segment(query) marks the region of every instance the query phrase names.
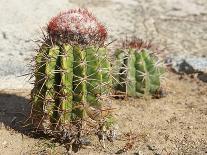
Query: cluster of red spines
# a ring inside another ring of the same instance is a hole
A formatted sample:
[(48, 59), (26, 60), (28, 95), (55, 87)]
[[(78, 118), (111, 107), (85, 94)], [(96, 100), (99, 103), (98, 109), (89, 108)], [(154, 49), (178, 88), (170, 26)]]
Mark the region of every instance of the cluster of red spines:
[(131, 48), (139, 50), (142, 49), (148, 49), (152, 48), (152, 44), (150, 42), (146, 42), (141, 39), (134, 37), (130, 39), (125, 38), (127, 39), (122, 42), (122, 47), (125, 48)]
[(98, 43), (102, 42), (102, 43), (106, 40), (107, 36), (107, 32), (105, 28), (101, 23), (97, 21), (96, 17), (91, 14), (87, 9), (71, 9), (71, 10), (64, 12), (61, 13), (57, 16), (52, 18), (47, 27), (47, 31), (50, 37), (53, 41), (70, 42), (76, 42), (81, 44), (94, 43)]

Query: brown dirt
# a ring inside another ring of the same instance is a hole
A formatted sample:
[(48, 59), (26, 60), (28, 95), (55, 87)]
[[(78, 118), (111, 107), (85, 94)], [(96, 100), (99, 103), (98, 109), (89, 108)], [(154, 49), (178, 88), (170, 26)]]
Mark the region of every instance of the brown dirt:
[[(176, 75), (172, 73), (168, 73), (165, 81), (166, 85), (164, 86), (167, 91), (167, 96), (160, 99), (136, 99), (130, 98), (126, 100), (113, 100), (113, 105), (116, 109), (114, 112), (117, 120), (118, 130), (117, 140), (112, 143), (106, 143), (106, 149), (103, 149), (98, 141), (93, 141), (93, 145), (82, 149), (78, 154), (111, 154), (120, 153), (127, 143), (130, 149), (124, 154), (162, 154), (200, 154), (202, 155), (207, 153), (207, 89), (207, 84), (196, 80), (196, 79), (184, 76)], [(65, 151), (64, 147), (56, 143), (53, 143), (43, 139), (36, 139), (23, 135), (18, 123), (20, 121), (25, 120), (24, 114), (28, 113), (29, 109), (28, 104), (28, 95), (31, 90), (5, 90), (0, 92), (0, 106), (4, 107), (4, 111), (0, 111), (0, 120), (5, 127), (0, 128), (0, 154), (4, 155), (31, 154), (63, 154)], [(129, 139), (131, 134), (131, 142)]]

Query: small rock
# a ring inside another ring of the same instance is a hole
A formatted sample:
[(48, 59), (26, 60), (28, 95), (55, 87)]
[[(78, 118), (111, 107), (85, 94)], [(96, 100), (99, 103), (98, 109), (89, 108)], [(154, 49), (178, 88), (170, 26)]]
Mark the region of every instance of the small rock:
[(24, 54), (22, 52), (18, 52), (20, 53), (18, 54), (22, 56)]
[(199, 73), (197, 77), (198, 79), (204, 82), (207, 82), (207, 73)]
[(6, 141), (5, 141), (2, 143), (3, 147), (7, 147), (8, 142)]
[(82, 137), (80, 140), (82, 145), (88, 146), (91, 145), (91, 140), (85, 137)]
[(156, 149), (157, 148), (153, 145), (147, 145), (147, 148), (152, 151), (155, 151)]
[(195, 71), (193, 67), (187, 62), (185, 61), (187, 60), (181, 60), (177, 62), (176, 63), (174, 68), (176, 72), (181, 73), (191, 74), (195, 73)]
[(193, 129), (193, 126), (188, 126), (188, 129)]
[(183, 73), (190, 74), (202, 72), (207, 73), (207, 58), (201, 57), (192, 57), (188, 58), (173, 58), (171, 63), (172, 68), (177, 72), (179, 73)]
[(7, 39), (7, 34), (4, 32), (2, 32), (2, 35), (4, 39)]
[(203, 81), (203, 82), (207, 82), (207, 58), (205, 57), (188, 57), (184, 58), (174, 57), (176, 58), (171, 58), (171, 67), (174, 71), (178, 73), (193, 74), (198, 73), (198, 74), (197, 78)]

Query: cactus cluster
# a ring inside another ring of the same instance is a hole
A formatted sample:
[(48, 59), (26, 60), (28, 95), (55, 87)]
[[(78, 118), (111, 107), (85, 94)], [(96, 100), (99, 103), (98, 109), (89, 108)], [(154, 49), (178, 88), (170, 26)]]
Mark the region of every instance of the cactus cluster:
[(153, 94), (160, 89), (160, 78), (163, 72), (163, 68), (158, 65), (157, 57), (151, 52), (151, 45), (145, 43), (140, 40), (135, 38), (129, 41), (124, 41), (122, 47), (117, 49), (115, 53), (116, 60), (112, 66), (109, 59), (107, 47), (104, 45), (107, 38), (107, 32), (104, 26), (86, 9), (74, 9), (61, 13), (55, 17), (48, 23), (45, 37), (38, 50), (34, 59), (35, 63), (33, 74), (35, 78), (34, 87), (31, 93), (32, 109), (32, 121), (36, 129), (44, 130), (47, 129), (54, 130), (67, 129), (70, 125), (78, 127), (77, 133), (82, 131), (83, 121), (89, 119), (96, 122), (99, 127), (95, 129), (100, 129), (104, 132), (113, 125), (113, 118), (110, 113), (111, 109), (103, 109), (103, 100), (106, 99), (111, 92), (111, 88), (115, 88), (115, 90), (130, 96), (139, 96)]
[(152, 47), (150, 43), (146, 43), (144, 42), (140, 39), (136, 38), (132, 38), (131, 40), (125, 40), (122, 45), (122, 48), (118, 49), (117, 50), (115, 54), (116, 60), (116, 66), (114, 70), (117, 81), (114, 88), (123, 94), (129, 96), (139, 97), (144, 95), (146, 95), (144, 96), (153, 95), (160, 90), (161, 86), (161, 79), (163, 72), (164, 74), (164, 68), (159, 64), (161, 64), (158, 59), (152, 51), (151, 52)]
[(84, 9), (80, 10), (72, 10), (60, 14), (49, 22), (47, 29), (48, 34), (46, 39), (37, 52), (35, 59), (35, 70), (34, 68), (35, 82), (34, 87), (31, 95), (33, 104), (33, 124), (40, 129), (52, 128), (67, 124), (78, 120), (82, 120), (86, 116), (90, 117), (91, 109), (95, 109), (99, 110), (102, 108), (101, 101), (101, 97), (110, 93), (110, 64), (108, 58), (107, 49), (103, 46), (107, 35), (105, 28), (101, 25), (91, 13)]

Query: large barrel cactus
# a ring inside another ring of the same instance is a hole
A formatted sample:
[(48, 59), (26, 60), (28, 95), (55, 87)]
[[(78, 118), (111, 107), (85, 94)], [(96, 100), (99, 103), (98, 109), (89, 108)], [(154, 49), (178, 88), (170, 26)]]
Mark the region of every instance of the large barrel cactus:
[(145, 95), (145, 96), (154, 95), (158, 92), (160, 91), (161, 85), (161, 78), (164, 72), (164, 69), (160, 64), (159, 60), (151, 50), (151, 44), (143, 42), (142, 40), (136, 38), (132, 38), (134, 39), (124, 41), (122, 47), (123, 48), (117, 49), (117, 50), (115, 54), (116, 58), (116, 64), (114, 70), (114, 75), (116, 78), (115, 84), (115, 88), (118, 92), (123, 94), (129, 96), (139, 97)]
[(101, 115), (102, 103), (102, 99), (104, 95), (108, 95), (110, 92), (111, 81), (110, 74), (110, 64), (108, 60), (107, 50), (104, 44), (107, 37), (107, 31), (101, 23), (97, 21), (95, 17), (85, 9), (79, 9), (77, 10), (71, 10), (61, 13), (57, 16), (51, 19), (47, 27), (47, 32), (44, 41), (37, 52), (35, 59), (34, 75), (35, 77), (34, 87), (31, 94), (32, 102), (33, 103), (32, 114), (33, 123), (37, 129), (45, 130), (46, 129), (56, 129), (71, 124), (79, 122), (87, 117), (96, 120), (96, 116)]

